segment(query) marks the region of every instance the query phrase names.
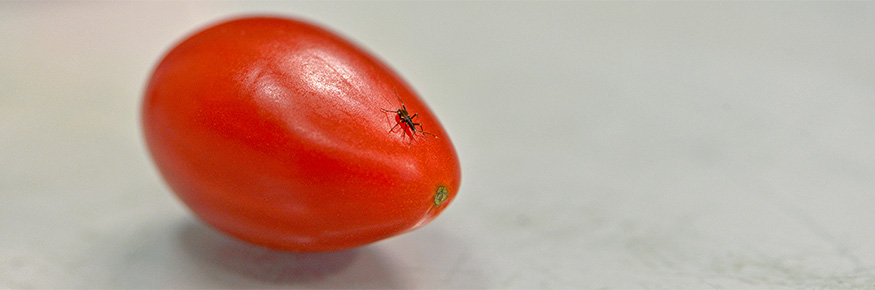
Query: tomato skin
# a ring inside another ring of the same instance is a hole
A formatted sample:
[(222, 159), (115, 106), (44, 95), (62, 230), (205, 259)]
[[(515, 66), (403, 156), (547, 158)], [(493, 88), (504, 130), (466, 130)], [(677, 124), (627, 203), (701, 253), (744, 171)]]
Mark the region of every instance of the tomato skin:
[[(432, 220), (454, 199), (460, 183), (460, 168), (456, 153), (449, 137), (435, 116), (403, 79), (372, 55), (329, 31), (298, 20), (272, 17), (247, 17), (220, 23), (194, 34), (174, 47), (157, 66), (146, 87), (142, 109), (144, 135), (150, 152), (162, 176), (179, 198), (203, 221), (227, 233), (250, 242), (275, 249), (297, 251), (331, 251), (361, 246), (420, 227)], [(389, 131), (399, 120), (395, 114), (381, 111), (401, 109), (401, 101), (425, 130), (437, 137), (412, 134), (404, 123), (401, 130)], [(446, 200), (437, 205), (435, 195), (442, 186), (448, 194)]]

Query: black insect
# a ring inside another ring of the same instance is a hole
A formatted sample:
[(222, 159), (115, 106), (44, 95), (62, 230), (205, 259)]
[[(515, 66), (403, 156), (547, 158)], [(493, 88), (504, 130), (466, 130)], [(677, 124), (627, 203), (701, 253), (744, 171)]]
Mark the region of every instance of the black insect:
[[(413, 119), (418, 116), (418, 113), (414, 113), (413, 115), (410, 115), (403, 101), (397, 93), (396, 90), (396, 96), (401, 104), (402, 108), (395, 110), (380, 109), (383, 111), (389, 113), (393, 113), (398, 116), (399, 120), (388, 132), (393, 132), (395, 128), (402, 124), (406, 125), (411, 131), (413, 136), (418, 132), (422, 134), (422, 136), (427, 137), (428, 134), (436, 138), (438, 137), (431, 133), (425, 131), (420, 123), (415, 122)], [(418, 131), (416, 130), (418, 125)], [(411, 143), (412, 141), (412, 136), (411, 137)]]

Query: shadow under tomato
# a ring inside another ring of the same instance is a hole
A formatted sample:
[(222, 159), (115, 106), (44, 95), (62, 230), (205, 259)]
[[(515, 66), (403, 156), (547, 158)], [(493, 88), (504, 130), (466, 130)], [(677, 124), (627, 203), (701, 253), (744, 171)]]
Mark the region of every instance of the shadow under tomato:
[[(386, 266), (383, 257), (377, 250), (367, 247), (334, 252), (314, 253), (302, 253), (278, 251), (243, 242), (212, 229), (202, 223), (189, 220), (180, 228), (179, 237), (183, 250), (192, 256), (202, 267), (217, 269), (224, 280), (231, 279), (232, 284), (246, 284), (247, 280), (273, 288), (274, 286), (317, 288), (401, 288)], [(241, 285), (241, 288), (260, 288), (255, 285)], [(240, 278), (229, 277), (226, 273)]]

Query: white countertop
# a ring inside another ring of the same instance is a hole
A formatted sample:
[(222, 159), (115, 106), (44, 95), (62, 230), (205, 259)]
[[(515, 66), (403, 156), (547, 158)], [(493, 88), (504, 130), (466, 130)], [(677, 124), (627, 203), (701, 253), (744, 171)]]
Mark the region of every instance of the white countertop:
[[(818, 3), (410, 2), (158, 2), (0, 3), (0, 288), (542, 288), (730, 289), (875, 288), (875, 59), (875, 2)], [(145, 150), (138, 122), (141, 92), (155, 62), (179, 38), (221, 18), (256, 12), (302, 17), (337, 31), (378, 55), (403, 75), (433, 108), (456, 144), (464, 174), (458, 198), (437, 220), (422, 229), (355, 250), (321, 254), (296, 254), (270, 251), (232, 240), (197, 222), (161, 181)]]

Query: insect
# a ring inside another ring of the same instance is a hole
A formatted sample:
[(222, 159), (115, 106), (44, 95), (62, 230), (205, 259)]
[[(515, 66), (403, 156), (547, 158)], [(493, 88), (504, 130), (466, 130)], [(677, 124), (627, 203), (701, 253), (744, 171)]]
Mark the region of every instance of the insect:
[(406, 125), (411, 131), (411, 138), (410, 142), (412, 142), (412, 136), (417, 134), (417, 126), (419, 126), (419, 131), (425, 138), (428, 135), (438, 138), (437, 136), (431, 133), (425, 131), (420, 123), (414, 122), (414, 118), (418, 116), (418, 113), (414, 113), (413, 115), (410, 115), (403, 101), (398, 94), (396, 88), (395, 94), (401, 104), (402, 108), (395, 110), (389, 110), (381, 108), (383, 112), (396, 114), (399, 120), (396, 123), (388, 132), (393, 132), (395, 128), (402, 124)]

